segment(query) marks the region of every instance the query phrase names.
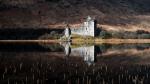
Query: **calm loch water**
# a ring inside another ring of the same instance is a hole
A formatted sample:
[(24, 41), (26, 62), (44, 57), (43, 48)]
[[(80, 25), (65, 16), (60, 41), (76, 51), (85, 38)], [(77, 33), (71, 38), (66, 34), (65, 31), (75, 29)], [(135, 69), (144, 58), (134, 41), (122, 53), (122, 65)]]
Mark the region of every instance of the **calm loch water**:
[(149, 84), (150, 82), (150, 44), (119, 44), (114, 45), (106, 44), (96, 45), (88, 44), (80, 45), (68, 43), (53, 44), (31, 43), (16, 43), (18, 44), (12, 43), (2, 43), (4, 44), (0, 44), (0, 84)]

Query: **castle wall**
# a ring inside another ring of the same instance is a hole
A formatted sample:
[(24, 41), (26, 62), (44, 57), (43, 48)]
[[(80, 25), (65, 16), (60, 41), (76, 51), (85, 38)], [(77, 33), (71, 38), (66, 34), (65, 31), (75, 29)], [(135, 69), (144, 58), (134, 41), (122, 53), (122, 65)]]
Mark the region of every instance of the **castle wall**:
[(74, 29), (72, 27), (71, 32), (72, 34), (76, 34), (84, 36), (90, 36), (94, 37), (95, 35), (95, 24), (94, 20), (90, 19), (86, 21), (86, 23), (85, 21), (81, 27)]

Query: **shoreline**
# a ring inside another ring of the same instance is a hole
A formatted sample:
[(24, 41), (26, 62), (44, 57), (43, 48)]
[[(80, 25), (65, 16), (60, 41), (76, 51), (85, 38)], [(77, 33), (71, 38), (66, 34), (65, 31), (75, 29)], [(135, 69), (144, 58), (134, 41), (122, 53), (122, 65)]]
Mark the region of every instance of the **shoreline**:
[[(91, 44), (89, 43), (100, 44), (106, 43), (111, 44), (115, 44), (130, 43), (150, 43), (150, 39), (97, 39), (91, 40), (77, 39), (72, 39), (72, 43), (78, 44), (82, 43), (80, 44), (84, 43)], [(66, 41), (55, 39), (57, 40), (0, 40), (0, 43), (55, 43), (66, 42)]]
[(59, 40), (0, 40), (0, 43), (55, 43), (59, 42)]

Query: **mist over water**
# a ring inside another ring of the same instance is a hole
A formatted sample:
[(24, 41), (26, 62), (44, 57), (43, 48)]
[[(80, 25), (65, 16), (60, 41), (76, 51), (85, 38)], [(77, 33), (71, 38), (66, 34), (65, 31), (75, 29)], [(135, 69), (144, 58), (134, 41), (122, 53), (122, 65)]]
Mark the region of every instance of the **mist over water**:
[(38, 84), (73, 84), (102, 84), (100, 83), (107, 84), (123, 84), (142, 83), (146, 84), (150, 82), (149, 79), (150, 71), (149, 73), (150, 68), (149, 63), (150, 65), (149, 59), (150, 61), (150, 49), (149, 44), (120, 44), (112, 45), (108, 44), (94, 45), (87, 45), (89, 44), (80, 45), (68, 43), (53, 44), (31, 43), (22, 43), (18, 44), (12, 43), (7, 44), (3, 43), (5, 44), (0, 44), (0, 83), (5, 84), (10, 84), (15, 83), (20, 84), (24, 83), (31, 84), (35, 83)]

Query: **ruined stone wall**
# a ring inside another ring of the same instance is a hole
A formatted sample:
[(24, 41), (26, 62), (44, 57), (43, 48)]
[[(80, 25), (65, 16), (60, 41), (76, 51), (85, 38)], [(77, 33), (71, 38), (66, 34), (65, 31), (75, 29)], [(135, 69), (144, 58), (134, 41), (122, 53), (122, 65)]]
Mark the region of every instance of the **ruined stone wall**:
[(87, 21), (83, 23), (84, 24), (80, 27), (75, 29), (73, 28), (71, 28), (71, 33), (73, 34), (77, 34), (85, 36), (93, 36), (94, 38), (95, 34), (95, 24), (94, 20), (91, 20), (91, 19)]

